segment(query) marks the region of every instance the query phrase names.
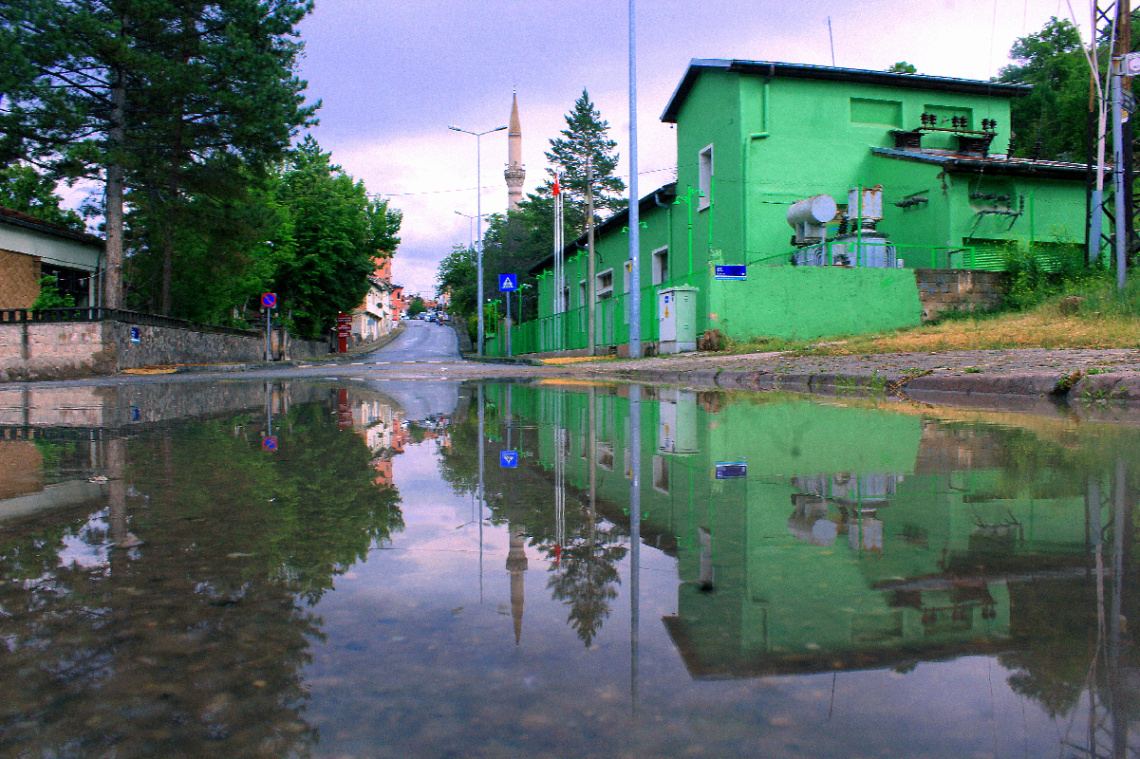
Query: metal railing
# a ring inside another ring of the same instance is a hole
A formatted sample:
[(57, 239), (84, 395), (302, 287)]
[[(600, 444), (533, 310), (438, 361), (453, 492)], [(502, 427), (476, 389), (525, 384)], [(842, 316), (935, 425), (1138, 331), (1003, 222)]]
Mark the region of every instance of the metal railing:
[(94, 308), (59, 308), (35, 310), (25, 309), (14, 309), (0, 310), (0, 324), (68, 323), (86, 323), (110, 320), (138, 325), (176, 328), (218, 334), (228, 334), (240, 336), (262, 336), (261, 331), (197, 323), (159, 315), (117, 309), (92, 307)]
[[(554, 351), (587, 349), (589, 345), (587, 327), (588, 314), (585, 305), (556, 314), (549, 315), (512, 327), (512, 352), (516, 355)], [(600, 349), (611, 349), (628, 342), (629, 324), (629, 293), (599, 301), (595, 308), (595, 346)], [(698, 282), (707, 278), (707, 272), (682, 274), (663, 283), (642, 287), (641, 336), (643, 341), (653, 342), (659, 340), (659, 322), (657, 316), (657, 292), (671, 287), (690, 286), (698, 287), (701, 298), (707, 297), (706, 289)], [(504, 327), (499, 325), (494, 336), (485, 337), (484, 354), (490, 356), (505, 356), (505, 340), (501, 339)]]
[(788, 250), (777, 254), (752, 258), (747, 261), (747, 265), (797, 265), (792, 262), (799, 256), (802, 260), (810, 250), (816, 262), (797, 264), (803, 266), (823, 266), (843, 265), (855, 268), (867, 267), (883, 258), (885, 249), (893, 250), (892, 259), (906, 261), (904, 266), (891, 268), (973, 269), (1002, 270), (1005, 262), (998, 257), (982, 255), (974, 246), (932, 246), (901, 244), (881, 241), (881, 238), (867, 238), (861, 241), (829, 241), (810, 246)]

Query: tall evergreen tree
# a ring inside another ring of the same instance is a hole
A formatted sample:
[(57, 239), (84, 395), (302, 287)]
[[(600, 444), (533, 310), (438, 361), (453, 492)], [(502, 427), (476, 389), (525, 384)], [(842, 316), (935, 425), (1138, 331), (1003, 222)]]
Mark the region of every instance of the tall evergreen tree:
[[(293, 72), (301, 46), (295, 39), (295, 26), (311, 8), (310, 0), (281, 0), (269, 4), (253, 0), (23, 0), (0, 3), (0, 51), (13, 52), (15, 64), (0, 80), (5, 87), (0, 106), (0, 158), (23, 157), (64, 176), (97, 178), (106, 183), (104, 214), (107, 247), (104, 303), (115, 308), (122, 303), (124, 203), (128, 188), (149, 190), (131, 201), (164, 207), (151, 215), (170, 224), (179, 222), (177, 199), (183, 188), (198, 182), (216, 190), (235, 176), (226, 172), (243, 162), (259, 163), (281, 154), (298, 127), (311, 121), (314, 107), (302, 105), (303, 84)], [(164, 274), (165, 290), (169, 294), (170, 274)]]
[(608, 137), (609, 123), (601, 118), (585, 89), (565, 118), (567, 128), (561, 131), (562, 136), (551, 141), (551, 149), (544, 154), (551, 165), (547, 170), (550, 176), (539, 190), (539, 196), (549, 197), (552, 193), (554, 175), (560, 175), (566, 223), (572, 237), (584, 232), (586, 227), (586, 194), (591, 175), (596, 217), (604, 218), (625, 207), (626, 203), (623, 194), (627, 186), (615, 173), (619, 156), (615, 151), (616, 142)]

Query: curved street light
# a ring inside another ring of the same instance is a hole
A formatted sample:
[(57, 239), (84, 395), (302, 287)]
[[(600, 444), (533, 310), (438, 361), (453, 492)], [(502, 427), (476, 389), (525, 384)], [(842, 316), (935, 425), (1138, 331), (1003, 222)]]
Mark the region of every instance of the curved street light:
[(474, 136), (476, 140), (477, 150), (477, 218), (478, 234), (477, 263), (478, 291), (477, 300), (479, 304), (478, 315), (478, 328), (477, 355), (481, 357), (484, 351), (483, 283), (482, 245), (481, 182), (481, 159), (480, 138), (484, 135), (508, 129), (507, 124), (499, 127), (480, 132), (471, 131), (454, 126), (448, 126), (448, 129)]

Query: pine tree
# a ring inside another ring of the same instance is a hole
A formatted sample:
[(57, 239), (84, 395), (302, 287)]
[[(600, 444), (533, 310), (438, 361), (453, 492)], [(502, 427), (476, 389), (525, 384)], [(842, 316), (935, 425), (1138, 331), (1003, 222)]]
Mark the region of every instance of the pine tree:
[(551, 150), (544, 154), (552, 166), (546, 170), (551, 176), (540, 190), (540, 194), (549, 196), (552, 191), (554, 174), (560, 175), (566, 223), (572, 237), (584, 232), (586, 227), (586, 196), (591, 172), (596, 218), (604, 218), (625, 207), (626, 201), (623, 194), (627, 185), (614, 173), (619, 160), (615, 150), (617, 143), (608, 137), (609, 124), (603, 119), (584, 88), (582, 95), (575, 102), (572, 110), (565, 118), (568, 127), (561, 132), (562, 137), (551, 140)]
[(111, 308), (121, 306), (125, 194), (145, 190), (131, 205), (156, 205), (152, 217), (179, 224), (177, 199), (184, 188), (198, 181), (215, 190), (225, 187), (231, 171), (246, 161), (261, 162), (281, 154), (298, 127), (312, 120), (313, 108), (302, 105), (303, 83), (292, 73), (301, 44), (295, 40), (295, 26), (312, 7), (308, 0), (262, 3), (257, 0), (25, 0), (0, 3), (0, 53), (10, 53), (15, 64), (0, 76), (4, 94), (0, 102), (0, 160), (23, 158), (63, 176), (92, 178), (105, 182), (106, 277), (104, 303)]

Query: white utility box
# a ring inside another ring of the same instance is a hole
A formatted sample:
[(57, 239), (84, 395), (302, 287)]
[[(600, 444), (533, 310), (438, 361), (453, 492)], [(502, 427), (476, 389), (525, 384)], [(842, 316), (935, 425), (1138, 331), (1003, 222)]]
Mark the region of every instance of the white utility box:
[(657, 309), (659, 324), (658, 354), (669, 354), (696, 350), (696, 310), (698, 289), (693, 287), (675, 287), (659, 290)]

